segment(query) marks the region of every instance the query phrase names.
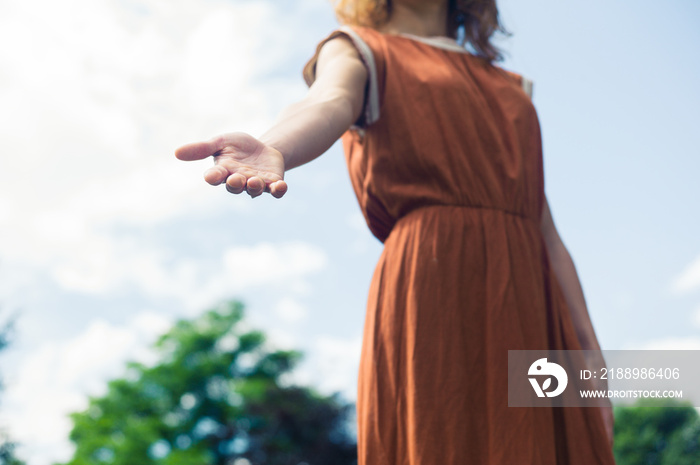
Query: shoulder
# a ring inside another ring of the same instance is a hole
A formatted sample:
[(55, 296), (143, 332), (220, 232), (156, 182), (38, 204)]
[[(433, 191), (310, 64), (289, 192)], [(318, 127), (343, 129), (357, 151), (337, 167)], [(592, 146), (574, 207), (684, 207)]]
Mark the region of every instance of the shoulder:
[(345, 25), (332, 32), (320, 45), (321, 50), (325, 49), (332, 53), (337, 53), (360, 58), (365, 62), (371, 59), (374, 59), (378, 51), (377, 49), (383, 35), (374, 29), (357, 26), (349, 26)]
[(323, 63), (337, 59), (346, 59), (355, 60), (360, 63), (361, 57), (359, 51), (349, 36), (339, 33), (331, 36), (320, 45), (317, 58), (318, 66), (322, 66)]
[(313, 56), (305, 65), (303, 71), (303, 75), (307, 85), (310, 85), (316, 80), (317, 72), (326, 67), (330, 64), (334, 67), (342, 63), (344, 67), (357, 68), (367, 66), (368, 56), (371, 56), (371, 52), (362, 38), (363, 33), (358, 33), (356, 28), (351, 28), (344, 26), (333, 31), (326, 37), (320, 41)]
[(532, 80), (526, 77), (521, 75), (521, 86), (527, 95), (531, 98), (533, 97), (533, 89), (534, 85)]
[(509, 73), (514, 81), (528, 96), (532, 98), (533, 94), (533, 81), (521, 74), (509, 71)]
[(533, 93), (533, 81), (523, 75), (516, 72), (493, 65), (498, 70), (514, 85), (520, 88), (532, 99)]
[(315, 55), (304, 66), (303, 75), (307, 85), (312, 86), (318, 78), (326, 82), (331, 81), (344, 87), (353, 89), (361, 88), (366, 96), (363, 124), (368, 125), (377, 120), (379, 116), (379, 97), (381, 85), (379, 76), (383, 75), (383, 61), (376, 48), (379, 43), (381, 33), (368, 28), (343, 26), (331, 33), (318, 44)]
[(367, 43), (372, 41), (371, 37), (382, 34), (369, 28), (343, 26), (332, 32), (318, 44), (315, 54), (304, 66), (303, 73), (306, 84), (311, 85), (316, 79), (318, 73), (325, 69), (341, 67), (348, 71), (354, 70), (358, 73), (366, 75), (374, 74), (377, 60), (373, 48)]
[(315, 77), (320, 80), (325, 76), (329, 76), (330, 80), (341, 87), (364, 89), (369, 73), (361, 54), (350, 41), (342, 36), (338, 36), (322, 45), (318, 53), (315, 69)]

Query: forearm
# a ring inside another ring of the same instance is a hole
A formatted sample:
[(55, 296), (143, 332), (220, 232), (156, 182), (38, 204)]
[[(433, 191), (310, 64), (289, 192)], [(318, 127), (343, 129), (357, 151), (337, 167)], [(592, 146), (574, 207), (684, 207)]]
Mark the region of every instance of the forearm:
[(260, 141), (280, 152), (283, 156), (286, 170), (299, 166), (310, 161), (324, 153), (359, 117), (363, 107), (364, 93), (368, 76), (367, 71), (357, 51), (348, 38), (340, 40), (331, 40), (324, 45), (319, 53), (316, 69), (315, 81), (311, 86), (307, 95), (303, 100), (286, 108), (282, 113), (273, 127), (260, 137)]
[(350, 39), (338, 40), (329, 40), (321, 49), (317, 58), (315, 77), (306, 81), (314, 81), (304, 99), (286, 108), (272, 127), (259, 138), (240, 132), (226, 133), (207, 141), (188, 144), (177, 149), (175, 154), (178, 159), (192, 161), (214, 156), (215, 165), (206, 171), (204, 177), (207, 182), (213, 185), (225, 184), (227, 190), (233, 194), (247, 193), (254, 198), (268, 191), (273, 197), (280, 198), (288, 191), (284, 177), (285, 171), (308, 162), (321, 155), (358, 119), (363, 107), (365, 89), (367, 82), (367, 69)]
[(593, 327), (587, 308), (581, 284), (571, 256), (561, 240), (557, 238), (546, 242), (549, 256), (553, 271), (559, 283), (570, 311), (572, 320), (575, 327), (582, 350), (600, 350), (600, 346)]
[(281, 114), (275, 124), (259, 138), (261, 142), (274, 148), (281, 152), (284, 158), (285, 170), (299, 166), (316, 158), (330, 148), (333, 144), (354, 122), (353, 118), (356, 112), (351, 102), (341, 94), (336, 94), (324, 96), (317, 96), (310, 94), (307, 98), (286, 108)]

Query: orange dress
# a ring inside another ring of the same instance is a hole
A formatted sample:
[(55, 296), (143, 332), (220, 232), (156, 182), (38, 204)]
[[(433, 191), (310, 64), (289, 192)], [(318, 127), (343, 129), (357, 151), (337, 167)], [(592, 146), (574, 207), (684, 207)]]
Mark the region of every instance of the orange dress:
[[(565, 298), (553, 273), (539, 226), (544, 199), (542, 148), (538, 117), (528, 94), (530, 81), (472, 55), (447, 38), (424, 39), (406, 35), (387, 35), (368, 28), (341, 27), (321, 43), (343, 34), (355, 45), (369, 71), (364, 115), (342, 138), (351, 181), (370, 230), (385, 245), (370, 286), (362, 346), (357, 399), (359, 465), (445, 465), (478, 464), (501, 465), (609, 465), (615, 463), (598, 408), (508, 408), (507, 350), (580, 349)], [(313, 83), (316, 55), (304, 68), (307, 84)]]

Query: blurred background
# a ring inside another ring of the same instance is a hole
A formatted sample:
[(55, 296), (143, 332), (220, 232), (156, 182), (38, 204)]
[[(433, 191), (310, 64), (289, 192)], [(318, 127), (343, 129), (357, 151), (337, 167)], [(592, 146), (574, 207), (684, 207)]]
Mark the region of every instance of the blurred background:
[[(161, 359), (152, 344), (179, 319), (194, 321), (206, 310), (233, 299), (245, 303), (243, 325), (263, 331), (270, 351), (304, 353), (282, 383), (312, 386), (323, 397), (338, 391), (346, 402), (354, 399), (366, 293), (382, 245), (368, 232), (352, 193), (339, 144), (313, 163), (287, 173), (289, 192), (283, 199), (236, 197), (203, 182), (202, 173), (212, 162), (182, 163), (172, 153), (182, 144), (238, 129), (259, 136), (282, 108), (305, 95), (301, 69), (319, 41), (337, 26), (327, 0), (64, 0), (0, 1), (0, 312), (9, 344), (0, 354), (1, 393), (0, 424), (17, 444), (16, 454), (30, 465), (44, 465), (72, 459), (76, 447), (67, 439), (75, 421), (67, 414), (88, 409), (89, 398), (109, 395), (108, 380), (128, 376), (127, 360), (152, 365)], [(599, 339), (604, 349), (700, 349), (700, 182), (700, 109), (699, 3), (692, 0), (649, 1), (595, 0), (580, 2), (500, 0), (502, 20), (514, 36), (497, 40), (509, 54), (501, 66), (531, 77), (544, 140), (546, 190), (557, 226), (575, 261)]]

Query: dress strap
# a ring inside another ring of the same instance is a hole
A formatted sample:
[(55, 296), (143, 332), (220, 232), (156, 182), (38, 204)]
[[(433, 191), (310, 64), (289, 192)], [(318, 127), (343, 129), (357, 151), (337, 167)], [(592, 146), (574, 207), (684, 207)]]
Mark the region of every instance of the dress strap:
[(532, 98), (533, 94), (533, 81), (523, 76), (521, 76), (521, 81), (522, 87), (526, 94), (531, 98)]

